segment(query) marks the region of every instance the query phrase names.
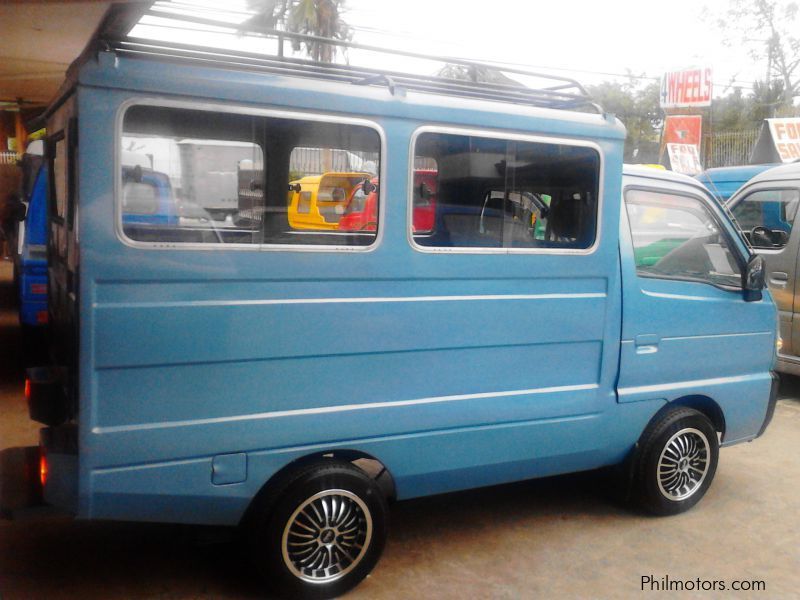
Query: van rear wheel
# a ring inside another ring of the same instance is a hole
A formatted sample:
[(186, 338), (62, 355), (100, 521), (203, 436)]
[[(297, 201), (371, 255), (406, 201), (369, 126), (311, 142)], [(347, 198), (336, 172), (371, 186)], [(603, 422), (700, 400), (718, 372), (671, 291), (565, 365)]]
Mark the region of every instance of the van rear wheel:
[(363, 471), (350, 463), (328, 459), (308, 466), (296, 474), (279, 493), (268, 514), (251, 534), (253, 558), (275, 591), (287, 598), (328, 598), (340, 595), (354, 587), (371, 572), (381, 555), (387, 534), (388, 507), (382, 492), (376, 483)]
[(667, 412), (648, 427), (642, 437), (639, 459), (634, 481), (636, 495), (641, 506), (655, 515), (673, 515), (689, 510), (702, 498), (711, 484), (717, 468), (719, 447), (717, 435), (713, 425), (705, 415), (693, 409), (680, 407)]

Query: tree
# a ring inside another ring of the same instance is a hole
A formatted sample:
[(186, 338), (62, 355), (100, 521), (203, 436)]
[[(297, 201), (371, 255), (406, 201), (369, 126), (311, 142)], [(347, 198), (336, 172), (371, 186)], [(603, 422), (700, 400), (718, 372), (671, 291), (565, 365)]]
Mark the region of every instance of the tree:
[(752, 93), (744, 95), (741, 88), (737, 86), (729, 95), (719, 98), (715, 98), (711, 110), (711, 122), (715, 131), (720, 132), (726, 132), (752, 130), (760, 126), (764, 119), (783, 116), (793, 116), (795, 112), (784, 104), (784, 89), (781, 80), (775, 80), (768, 85), (763, 82), (755, 82)]
[(643, 87), (638, 87), (633, 78), (624, 83), (616, 82), (606, 82), (586, 88), (591, 96), (608, 112), (618, 117), (627, 128), (627, 136), (625, 146), (625, 159), (640, 162), (648, 161), (657, 162), (658, 158), (659, 134), (663, 120), (659, 102), (660, 92), (660, 83), (654, 80)]
[(780, 80), (782, 87), (782, 104), (786, 107), (791, 107), (794, 97), (800, 96), (800, 25), (797, 2), (781, 0), (729, 0), (728, 9), (720, 16), (716, 17), (716, 23), (726, 36), (725, 43), (732, 46), (746, 45), (750, 50), (751, 57), (757, 61), (767, 60), (765, 83), (770, 87), (774, 78)]
[[(244, 31), (256, 31), (266, 29), (279, 29), (290, 32), (338, 40), (352, 40), (352, 30), (342, 17), (345, 0), (248, 0), (248, 8), (256, 14), (239, 27)], [(294, 50), (304, 49), (311, 58), (319, 62), (333, 62), (338, 47), (318, 41), (306, 41), (292, 40), (292, 46)]]

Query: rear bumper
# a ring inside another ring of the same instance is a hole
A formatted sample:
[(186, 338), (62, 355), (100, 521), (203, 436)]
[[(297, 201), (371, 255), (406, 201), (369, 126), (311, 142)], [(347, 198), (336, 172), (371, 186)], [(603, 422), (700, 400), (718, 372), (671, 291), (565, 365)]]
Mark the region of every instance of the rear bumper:
[(764, 420), (756, 437), (762, 436), (772, 420), (777, 402), (780, 380), (777, 374), (774, 371), (770, 373), (772, 380), (769, 399), (767, 409)]

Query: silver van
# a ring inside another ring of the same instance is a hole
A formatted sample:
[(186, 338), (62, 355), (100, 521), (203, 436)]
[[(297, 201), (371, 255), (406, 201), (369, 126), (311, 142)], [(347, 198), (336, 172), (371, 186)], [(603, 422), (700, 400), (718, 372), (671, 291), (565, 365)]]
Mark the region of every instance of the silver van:
[(767, 281), (779, 311), (779, 329), (781, 340), (779, 347), (777, 371), (800, 376), (800, 286), (797, 280), (800, 273), (798, 266), (798, 257), (800, 250), (800, 226), (796, 226), (800, 201), (800, 163), (796, 162), (770, 169), (754, 177), (734, 194), (727, 204), (744, 236), (757, 254), (764, 257), (767, 268)]

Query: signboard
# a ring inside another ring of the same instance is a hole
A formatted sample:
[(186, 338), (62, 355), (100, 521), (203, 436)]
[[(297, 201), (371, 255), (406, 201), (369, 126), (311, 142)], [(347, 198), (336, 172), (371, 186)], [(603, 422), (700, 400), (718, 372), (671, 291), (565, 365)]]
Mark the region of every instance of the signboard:
[(702, 125), (702, 116), (698, 115), (668, 115), (665, 120), (664, 127), (664, 143), (689, 144), (699, 147), (701, 145)]
[(695, 175), (703, 170), (699, 157), (698, 146), (691, 144), (685, 144), (667, 143), (667, 149), (672, 170), (675, 172), (690, 175)]
[(788, 163), (800, 159), (800, 118), (779, 118), (767, 119), (773, 143), (780, 159), (784, 163)]
[(665, 74), (662, 83), (660, 99), (661, 107), (665, 109), (683, 107), (706, 107), (711, 105), (713, 92), (712, 79), (712, 70), (708, 68), (700, 68), (681, 71), (669, 72)]

